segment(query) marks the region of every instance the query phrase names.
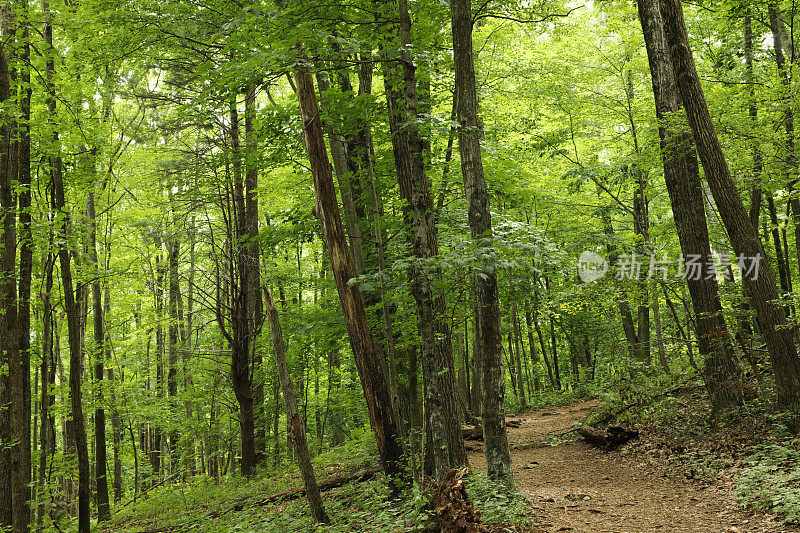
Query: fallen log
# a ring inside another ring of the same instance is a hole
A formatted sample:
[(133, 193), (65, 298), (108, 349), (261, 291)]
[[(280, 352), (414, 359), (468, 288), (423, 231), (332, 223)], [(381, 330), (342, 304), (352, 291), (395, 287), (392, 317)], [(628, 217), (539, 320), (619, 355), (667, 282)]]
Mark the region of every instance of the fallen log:
[[(382, 471), (382, 467), (375, 467), (352, 474), (340, 476), (326, 480), (318, 484), (319, 488), (321, 492), (330, 490), (354, 481), (363, 482), (368, 480), (375, 476), (376, 473)], [(290, 501), (305, 496), (305, 490), (302, 486), (286, 491), (268, 496), (255, 502), (256, 504), (261, 505), (278, 502)]]
[(638, 431), (633, 430), (629, 430), (619, 426), (610, 426), (604, 431), (599, 430), (590, 426), (581, 426), (578, 431), (579, 433), (588, 443), (598, 447), (602, 447), (608, 450), (613, 450), (629, 441), (638, 437)]
[[(233, 511), (237, 512), (243, 510), (246, 506), (263, 505), (280, 502), (291, 501), (305, 496), (305, 487), (297, 487), (285, 491), (270, 495), (261, 499), (249, 502), (245, 499), (240, 499), (233, 507), (226, 510), (222, 514)], [(321, 482), (318, 485), (320, 492), (328, 491), (354, 481), (361, 482), (367, 481), (374, 477), (378, 472), (382, 471), (382, 467), (374, 467), (354, 473), (335, 477)], [(219, 517), (219, 513), (213, 511), (209, 515), (213, 518)]]
[[(473, 427), (469, 428), (462, 428), (462, 438), (465, 440), (469, 440), (478, 441), (483, 440), (483, 429), (481, 425), (473, 422)], [(511, 428), (519, 428), (522, 421), (516, 420), (506, 420), (506, 427)], [(475, 419), (475, 420), (479, 422), (479, 419)]]
[(481, 426), (477, 426), (475, 427), (462, 429), (462, 439), (469, 441), (479, 441), (483, 439), (483, 430)]

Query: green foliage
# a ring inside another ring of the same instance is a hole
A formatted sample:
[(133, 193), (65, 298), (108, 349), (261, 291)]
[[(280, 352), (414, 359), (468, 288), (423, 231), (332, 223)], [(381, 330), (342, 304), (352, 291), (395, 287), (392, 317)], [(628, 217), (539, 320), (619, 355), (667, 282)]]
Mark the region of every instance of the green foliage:
[(511, 494), (502, 486), (494, 482), (481, 472), (473, 472), (466, 480), (465, 486), (470, 497), (475, 505), (482, 513), (481, 517), (484, 521), (495, 524), (525, 526), (531, 525), (527, 515), (527, 502), (521, 493), (515, 492)]
[(746, 460), (736, 484), (736, 497), (740, 504), (762, 511), (771, 511), (783, 517), (787, 522), (800, 523), (800, 439), (790, 434), (783, 422), (792, 415), (786, 413), (771, 416), (774, 424), (775, 439), (755, 445), (749, 451), (749, 456)]

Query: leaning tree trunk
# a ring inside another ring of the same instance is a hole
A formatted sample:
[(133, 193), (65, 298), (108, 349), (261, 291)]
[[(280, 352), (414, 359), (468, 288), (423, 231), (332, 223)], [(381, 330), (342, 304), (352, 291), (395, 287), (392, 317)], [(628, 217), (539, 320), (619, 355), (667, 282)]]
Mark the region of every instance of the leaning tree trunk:
[(308, 449), (305, 428), (299, 412), (293, 384), (287, 363), (286, 352), (286, 347), (278, 314), (271, 292), (265, 286), (263, 303), (269, 321), (272, 334), (272, 340), (277, 370), (281, 383), (287, 419), (287, 423), (303, 480), (306, 494), (315, 522), (326, 524), (329, 520), (324, 508)]
[(699, 350), (706, 362), (704, 373), (706, 384), (713, 406), (716, 411), (741, 403), (743, 399), (744, 385), (741, 380), (741, 371), (734, 354), (732, 340), (724, 320), (715, 276), (710, 275), (707, 265), (713, 265), (703, 199), (699, 170), (688, 131), (678, 129), (670, 117), (683, 111), (673, 70), (657, 0), (639, 0), (638, 7), (649, 59), (661, 143), (665, 180), (671, 202), (676, 228), (684, 258), (696, 258), (702, 270), (686, 277), (696, 317), (695, 324)]
[(369, 327), (360, 291), (357, 285), (348, 283), (356, 274), (350, 258), (338, 205), (335, 187), (325, 144), (313, 80), (306, 66), (300, 66), (295, 73), (306, 147), (313, 174), (317, 201), (314, 211), (320, 221), (345, 319), (345, 325), (354, 355), (379, 453), (385, 471), (389, 476), (405, 477), (405, 462), (399, 428), (400, 421), (395, 419), (384, 375), (381, 370), (378, 351)]
[(765, 253), (732, 178), (713, 124), (695, 66), (684, 21), (680, 0), (661, 0), (661, 11), (677, 84), (709, 186), (734, 249), (739, 257), (745, 285), (756, 313), (774, 370), (778, 405), (800, 415), (800, 363), (793, 340), (793, 331), (786, 327), (786, 316), (782, 307), (775, 303), (779, 296), (771, 268), (765, 260)]

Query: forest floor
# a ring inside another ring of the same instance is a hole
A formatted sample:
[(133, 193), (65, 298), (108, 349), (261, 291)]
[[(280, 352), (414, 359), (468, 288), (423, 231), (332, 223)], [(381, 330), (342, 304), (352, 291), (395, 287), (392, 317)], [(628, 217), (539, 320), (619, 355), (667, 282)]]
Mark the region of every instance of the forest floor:
[[(717, 480), (710, 483), (678, 477), (646, 453), (647, 442), (631, 444), (611, 453), (590, 446), (568, 431), (585, 421), (597, 401), (579, 403), (520, 414), (508, 418), (521, 421), (519, 428), (509, 428), (509, 440), (512, 447), (512, 461), (517, 488), (529, 501), (533, 532), (628, 532), (661, 531), (743, 533), (800, 531), (784, 524), (774, 515), (750, 514), (738, 508), (734, 500), (731, 481)], [(477, 469), (485, 470), (485, 462), (480, 443), (471, 442), (469, 455), (470, 465)]]

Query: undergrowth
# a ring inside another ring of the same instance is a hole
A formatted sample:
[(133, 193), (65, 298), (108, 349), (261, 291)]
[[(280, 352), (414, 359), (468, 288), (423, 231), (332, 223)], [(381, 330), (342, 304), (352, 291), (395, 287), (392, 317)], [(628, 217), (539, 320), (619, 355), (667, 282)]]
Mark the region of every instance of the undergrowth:
[[(152, 533), (167, 531), (190, 531), (214, 533), (297, 532), (335, 533), (353, 531), (389, 533), (394, 532), (423, 532), (433, 530), (433, 513), (430, 493), (415, 485), (394, 502), (390, 497), (387, 479), (381, 474), (365, 482), (354, 481), (323, 493), (323, 501), (330, 520), (328, 525), (317, 525), (312, 520), (306, 498), (265, 505), (258, 502), (265, 497), (301, 485), (295, 468), (285, 467), (277, 470), (267, 470), (249, 480), (237, 477), (217, 483), (207, 477), (198, 477), (186, 482), (166, 485), (155, 488), (117, 512), (112, 522), (101, 529), (107, 533), (129, 532)], [(467, 492), (487, 523), (527, 527), (526, 502), (519, 494), (509, 494), (491, 481), (485, 474), (475, 472), (466, 478)], [(318, 480), (375, 466), (376, 458), (373, 439), (368, 431), (342, 446), (334, 448), (314, 459)], [(59, 531), (75, 531), (75, 522), (59, 524)]]
[(772, 432), (771, 439), (751, 447), (749, 456), (746, 460), (736, 485), (736, 496), (740, 504), (753, 509), (773, 512), (783, 517), (787, 522), (800, 523), (800, 438), (791, 434), (787, 429), (785, 423), (785, 414), (770, 415), (772, 423)]

